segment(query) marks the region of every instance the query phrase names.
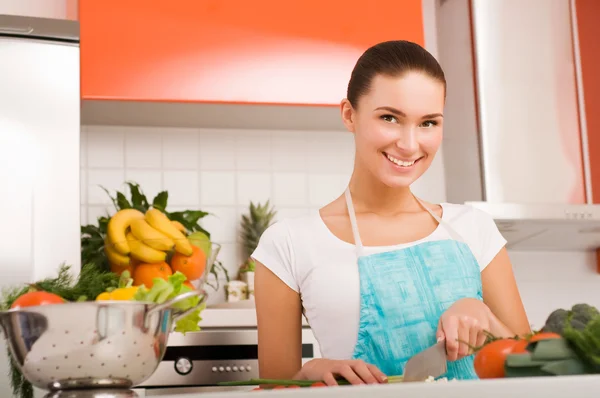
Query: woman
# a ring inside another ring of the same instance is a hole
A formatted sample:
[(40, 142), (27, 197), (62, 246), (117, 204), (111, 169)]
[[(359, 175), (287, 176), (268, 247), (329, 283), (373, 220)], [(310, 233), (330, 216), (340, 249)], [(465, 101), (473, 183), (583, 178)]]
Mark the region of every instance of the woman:
[[(259, 338), (259, 365), (261, 376), (266, 378), (322, 380), (333, 386), (340, 375), (353, 384), (384, 383), (388, 375), (402, 375), (408, 358), (444, 339), (448, 360), (447, 378), (477, 379), (473, 366), (473, 356), (469, 348), (483, 344), (487, 330), (498, 337), (530, 333), (530, 327), (520, 298), (503, 238), (489, 215), (469, 206), (452, 204), (433, 205), (418, 199), (411, 193), (410, 185), (428, 169), (441, 144), (446, 84), (443, 71), (435, 58), (417, 44), (404, 41), (390, 41), (373, 46), (360, 57), (351, 75), (346, 98), (341, 103), (341, 116), (346, 127), (355, 136), (355, 164), (348, 188), (343, 195), (309, 216), (279, 221), (264, 233), (253, 256), (256, 262), (255, 288)], [(323, 357), (301, 365), (301, 314), (306, 316), (318, 341)]]

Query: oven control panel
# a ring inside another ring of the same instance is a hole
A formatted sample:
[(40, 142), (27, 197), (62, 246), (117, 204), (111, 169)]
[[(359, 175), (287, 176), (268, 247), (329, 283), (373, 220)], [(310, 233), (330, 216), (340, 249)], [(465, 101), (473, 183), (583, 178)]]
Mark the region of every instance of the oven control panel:
[[(231, 328), (204, 328), (199, 332), (188, 333), (184, 335), (175, 332), (169, 337), (168, 346), (163, 359), (152, 376), (137, 388), (159, 388), (197, 386), (216, 386), (218, 382), (233, 381), (243, 381), (259, 377), (258, 366), (258, 336), (256, 328), (235, 329)], [(310, 329), (304, 328), (302, 335), (302, 349), (303, 363), (320, 356), (317, 343)]]

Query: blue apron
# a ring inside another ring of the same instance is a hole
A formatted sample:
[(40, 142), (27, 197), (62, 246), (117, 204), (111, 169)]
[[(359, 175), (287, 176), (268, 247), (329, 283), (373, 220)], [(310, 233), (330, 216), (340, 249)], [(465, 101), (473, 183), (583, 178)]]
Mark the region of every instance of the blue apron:
[[(482, 290), (480, 268), (476, 259), (468, 246), (450, 226), (436, 215), (418, 199), (419, 203), (447, 230), (451, 238), (435, 241), (428, 241), (405, 248), (365, 256), (359, 233), (350, 193), (347, 189), (345, 194), (357, 252), (360, 286), (360, 317), (357, 343), (354, 350), (353, 359), (359, 359), (376, 366), (387, 375), (402, 375), (406, 363), (411, 357), (436, 343), (436, 333), (440, 316), (454, 303), (461, 298), (474, 298), (482, 300)], [(448, 370), (444, 377), (451, 379), (477, 379), (473, 364), (474, 356), (468, 356), (456, 361), (448, 362)]]

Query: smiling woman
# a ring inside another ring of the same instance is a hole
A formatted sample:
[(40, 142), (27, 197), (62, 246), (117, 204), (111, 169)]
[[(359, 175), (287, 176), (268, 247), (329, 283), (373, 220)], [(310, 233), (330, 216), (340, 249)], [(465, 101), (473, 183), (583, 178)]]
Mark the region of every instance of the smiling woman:
[[(336, 384), (336, 377), (342, 377), (353, 384), (384, 383), (387, 376), (402, 375), (408, 359), (439, 341), (445, 341), (448, 362), (448, 379), (476, 379), (470, 347), (482, 345), (489, 331), (499, 337), (530, 333), (529, 325), (517, 288), (503, 238), (490, 216), (469, 206), (456, 204), (430, 204), (414, 196), (410, 187), (430, 166), (441, 144), (446, 86), (444, 73), (434, 57), (417, 44), (405, 41), (390, 41), (371, 47), (359, 59), (351, 75), (346, 99), (341, 101), (341, 117), (348, 130), (354, 135), (356, 147), (354, 170), (347, 189), (340, 197), (309, 216), (279, 221), (266, 231), (252, 257), (256, 260), (255, 290), (259, 333), (259, 369), (263, 378), (322, 380), (330, 385)], [(319, 343), (323, 358), (313, 360), (301, 367), (301, 314), (306, 316)]]

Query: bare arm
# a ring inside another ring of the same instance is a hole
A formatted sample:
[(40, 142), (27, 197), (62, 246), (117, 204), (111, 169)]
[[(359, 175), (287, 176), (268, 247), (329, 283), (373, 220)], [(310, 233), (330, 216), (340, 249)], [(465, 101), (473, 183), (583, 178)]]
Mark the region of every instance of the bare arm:
[(515, 335), (523, 336), (532, 332), (529, 323), (518, 289), (507, 250), (503, 248), (486, 268), (482, 271), (481, 275), (483, 288), (483, 296), (484, 302), (492, 312), (491, 327), (490, 332), (499, 337), (511, 337)]
[(255, 280), (255, 297), (258, 327), (258, 346), (259, 368), (261, 378), (281, 379), (292, 379), (300, 370), (302, 366), (301, 359), (301, 321), (302, 317), (300, 296), (283, 282), (267, 268), (262, 264), (256, 261)]

